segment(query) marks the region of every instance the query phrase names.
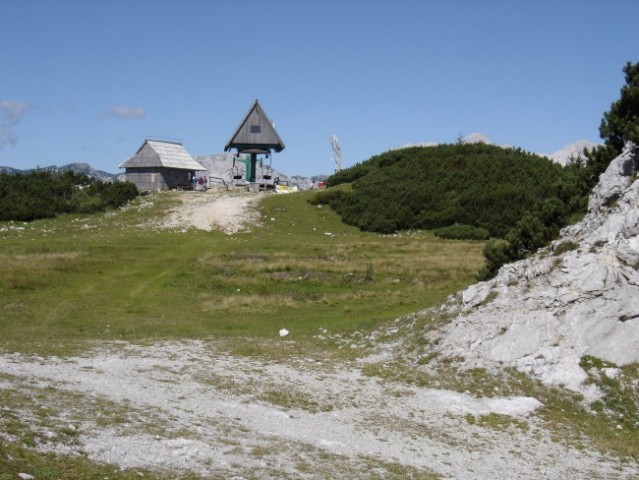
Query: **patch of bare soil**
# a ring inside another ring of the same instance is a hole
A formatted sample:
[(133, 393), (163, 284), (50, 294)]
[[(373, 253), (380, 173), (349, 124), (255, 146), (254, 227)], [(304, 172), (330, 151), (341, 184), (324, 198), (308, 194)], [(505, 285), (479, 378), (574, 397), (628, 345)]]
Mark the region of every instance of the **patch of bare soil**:
[(232, 234), (247, 230), (259, 220), (259, 215), (255, 207), (264, 194), (260, 194), (220, 189), (210, 189), (204, 192), (183, 192), (180, 197), (181, 205), (170, 212), (167, 217), (157, 224), (160, 228), (181, 229), (185, 230), (190, 228), (194, 228), (207, 231), (218, 229), (228, 234)]

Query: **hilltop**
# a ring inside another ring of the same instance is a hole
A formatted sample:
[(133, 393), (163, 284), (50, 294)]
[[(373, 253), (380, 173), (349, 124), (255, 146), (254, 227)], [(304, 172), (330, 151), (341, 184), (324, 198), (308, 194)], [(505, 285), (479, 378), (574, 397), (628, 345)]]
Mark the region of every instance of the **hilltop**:
[[(575, 159), (580, 156), (583, 158), (585, 150), (589, 150), (596, 147), (600, 144), (585, 140), (578, 140), (560, 148), (556, 151), (550, 154), (539, 152), (535, 152), (537, 155), (549, 158), (555, 162), (563, 166), (567, 164), (571, 159)], [(484, 135), (478, 132), (475, 132), (460, 139), (460, 143), (465, 144), (472, 144), (481, 143), (489, 145), (496, 145)], [(407, 148), (422, 147), (431, 147), (440, 145), (440, 142), (429, 141), (431, 142), (414, 143), (409, 143), (391, 150), (398, 150)], [(497, 145), (503, 148), (513, 148), (509, 143), (504, 145)]]

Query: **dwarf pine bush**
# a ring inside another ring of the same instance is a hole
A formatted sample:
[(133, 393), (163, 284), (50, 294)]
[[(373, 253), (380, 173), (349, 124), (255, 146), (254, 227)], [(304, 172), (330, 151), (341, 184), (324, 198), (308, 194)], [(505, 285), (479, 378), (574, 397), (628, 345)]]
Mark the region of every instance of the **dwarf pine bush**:
[(90, 213), (120, 207), (138, 195), (135, 185), (125, 182), (106, 183), (92, 179), (83, 174), (66, 171), (62, 172), (48, 171), (36, 171), (25, 174), (0, 174), (0, 221), (30, 221), (42, 218), (51, 218), (62, 213)]

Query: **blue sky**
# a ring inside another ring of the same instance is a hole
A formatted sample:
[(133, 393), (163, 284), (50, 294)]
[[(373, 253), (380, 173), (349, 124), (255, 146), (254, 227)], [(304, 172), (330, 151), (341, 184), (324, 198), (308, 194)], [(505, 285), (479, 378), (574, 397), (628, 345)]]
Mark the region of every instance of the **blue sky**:
[(219, 153), (257, 97), (286, 145), (286, 150), (273, 156), (273, 167), (287, 175), (332, 173), (333, 165), (329, 137), (337, 133), (346, 167), (394, 147), (431, 141), (449, 143), (478, 131), (495, 143), (519, 146), (532, 152), (551, 153), (579, 139), (599, 141), (598, 127), (603, 114), (619, 96), (625, 62), (639, 62), (639, 2), (632, 0), (467, 1), (364, 0), (0, 0), (0, 165), (23, 168), (84, 161), (109, 172), (118, 172), (118, 165), (134, 153), (147, 137), (180, 140), (193, 156)]

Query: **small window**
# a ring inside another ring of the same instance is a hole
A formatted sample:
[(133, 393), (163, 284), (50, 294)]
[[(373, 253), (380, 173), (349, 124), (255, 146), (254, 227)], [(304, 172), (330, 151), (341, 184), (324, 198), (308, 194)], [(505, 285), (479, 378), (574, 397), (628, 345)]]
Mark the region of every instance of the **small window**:
[(250, 128), (250, 132), (253, 133), (261, 133), (261, 126), (259, 125), (252, 125)]

